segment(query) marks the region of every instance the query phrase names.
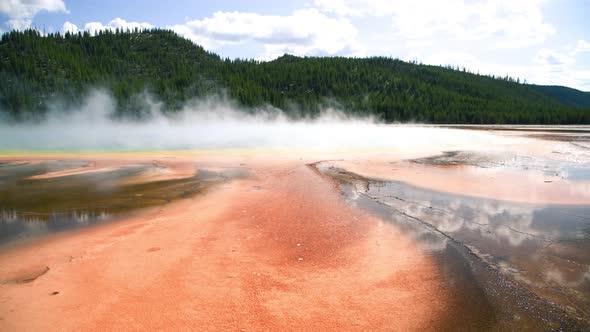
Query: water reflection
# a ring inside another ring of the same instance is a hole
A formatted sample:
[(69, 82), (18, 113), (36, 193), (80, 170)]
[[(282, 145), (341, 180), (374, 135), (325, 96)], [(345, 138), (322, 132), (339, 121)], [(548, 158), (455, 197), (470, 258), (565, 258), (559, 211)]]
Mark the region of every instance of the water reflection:
[(507, 168), (539, 172), (546, 176), (572, 180), (590, 180), (590, 168), (580, 163), (561, 160), (556, 160), (541, 158), (536, 158), (504, 152), (502, 153), (483, 153), (468, 151), (447, 151), (442, 154), (423, 158), (414, 159), (410, 162), (428, 165), (441, 166), (464, 165), (485, 168)]
[(590, 224), (590, 204), (584, 206), (524, 204), (438, 192), (409, 185), (401, 182), (369, 180), (341, 170), (333, 169), (325, 172), (339, 180), (342, 190), (350, 203), (372, 211), (377, 211), (413, 238), (425, 251), (447, 255), (449, 242), (461, 244), (491, 267), (528, 285), (538, 294), (572, 309), (581, 317), (590, 318), (587, 308), (590, 308)]
[(85, 166), (88, 162), (74, 161), (48, 161), (37, 163), (0, 163), (0, 245), (13, 240), (37, 236), (42, 234), (94, 224), (109, 220), (118, 215), (137, 209), (166, 203), (176, 199), (188, 197), (200, 192), (210, 185), (248, 175), (244, 169), (226, 169), (219, 171), (199, 171), (192, 177), (162, 180), (138, 180), (143, 173), (157, 171), (161, 165), (149, 164), (140, 164), (51, 178), (31, 178), (32, 176)]
[(427, 223), (465, 245), (486, 261), (504, 271), (513, 274), (519, 279), (549, 292), (557, 286), (563, 293), (564, 289), (586, 304), (590, 298), (590, 280), (587, 275), (590, 264), (590, 240), (587, 231), (590, 227), (590, 206), (543, 206), (511, 203), (429, 191), (393, 182), (369, 183), (369, 189), (365, 194), (372, 198), (389, 206), (397, 213), (415, 218)]
[(80, 211), (75, 210), (67, 213), (54, 212), (45, 214), (26, 212), (25, 213), (14, 210), (2, 210), (0, 213), (0, 243), (15, 239), (20, 239), (42, 235), (47, 233), (60, 231), (102, 222), (111, 219), (113, 215), (105, 211), (88, 211), (84, 210)]

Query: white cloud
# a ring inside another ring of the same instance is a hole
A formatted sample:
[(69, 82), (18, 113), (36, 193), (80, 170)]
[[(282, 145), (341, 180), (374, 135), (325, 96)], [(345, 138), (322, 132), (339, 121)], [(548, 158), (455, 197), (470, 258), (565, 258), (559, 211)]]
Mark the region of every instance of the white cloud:
[(341, 16), (388, 16), (394, 13), (396, 3), (392, 1), (382, 0), (314, 0), (313, 4), (323, 11), (334, 13)]
[(540, 65), (545, 66), (555, 67), (555, 68), (567, 66), (575, 63), (575, 59), (567, 55), (553, 50), (547, 49), (541, 49), (534, 58), (534, 62)]
[(68, 12), (63, 0), (0, 0), (0, 12), (5, 14), (10, 18), (5, 24), (10, 28), (20, 30), (25, 29), (30, 27), (34, 16), (40, 11), (57, 12)]
[(568, 54), (549, 49), (541, 49), (536, 55), (533, 60), (534, 65), (530, 68), (527, 74), (535, 83), (553, 85), (563, 85), (577, 88), (586, 91), (590, 91), (590, 70), (585, 70), (576, 65), (576, 59)]
[(247, 42), (255, 42), (264, 45), (265, 53), (260, 57), (266, 59), (276, 57), (285, 53), (300, 55), (333, 55), (342, 53), (349, 54), (360, 51), (360, 46), (356, 40), (357, 30), (347, 18), (340, 17), (336, 18), (330, 17), (314, 8), (294, 11), (291, 15), (285, 16), (238, 12), (216, 12), (210, 17), (199, 20), (193, 20), (181, 25), (176, 25), (169, 27), (178, 33), (209, 49), (215, 49), (227, 44), (241, 44)]
[(543, 42), (547, 36), (555, 33), (555, 28), (544, 21), (541, 8), (544, 0), (476, 0), (472, 1), (456, 0), (443, 1), (433, 0), (370, 0), (366, 1), (352, 0), (315, 0), (314, 4), (323, 11), (345, 16), (380, 16), (391, 17), (393, 27), (392, 32), (411, 40), (429, 40), (434, 41), (443, 39), (464, 40), (470, 41), (487, 39), (491, 40), (499, 47), (520, 47)]
[(90, 34), (95, 35), (98, 31), (109, 30), (113, 31), (118, 28), (120, 29), (127, 30), (127, 29), (132, 30), (136, 28), (141, 29), (150, 29), (155, 27), (149, 23), (143, 22), (129, 22), (123, 19), (117, 17), (109, 22), (105, 26), (100, 22), (89, 22), (84, 25), (84, 30), (89, 32)]
[(513, 63), (489, 62), (482, 59), (469, 53), (458, 50), (454, 51), (442, 51), (429, 53), (425, 52), (421, 53), (412, 53), (404, 60), (412, 60), (416, 59), (424, 63), (436, 65), (449, 65), (464, 67), (471, 72), (489, 75), (493, 74), (500, 77), (509, 76), (515, 78), (520, 78), (521, 82), (525, 80), (529, 83), (548, 85), (562, 85), (572, 87), (586, 91), (590, 91), (590, 70), (581, 70), (576, 67), (576, 59), (565, 53), (549, 49), (541, 49), (532, 58), (528, 63), (517, 64)]
[(68, 21), (67, 21), (63, 24), (62, 28), (62, 32), (64, 33), (69, 32), (75, 34), (76, 34), (79, 32), (79, 28), (74, 24)]
[(578, 40), (576, 46), (575, 50), (573, 52), (574, 55), (578, 53), (586, 52), (590, 52), (590, 42), (583, 40)]
[(311, 4), (323, 12), (360, 21), (373, 20), (384, 23), (391, 22), (391, 30), (382, 29), (376, 33), (378, 37), (371, 36), (364, 40), (367, 54), (396, 56), (408, 60), (415, 60), (428, 64), (466, 67), (469, 71), (526, 79), (529, 83), (564, 85), (590, 91), (590, 72), (580, 60), (581, 52), (590, 52), (590, 42), (581, 39), (568, 46), (566, 36), (553, 36), (558, 38), (548, 38), (556, 33), (556, 29), (548, 22), (543, 13), (548, 7), (544, 6), (549, 0), (452, 0), (446, 1), (424, 0), (315, 0)]

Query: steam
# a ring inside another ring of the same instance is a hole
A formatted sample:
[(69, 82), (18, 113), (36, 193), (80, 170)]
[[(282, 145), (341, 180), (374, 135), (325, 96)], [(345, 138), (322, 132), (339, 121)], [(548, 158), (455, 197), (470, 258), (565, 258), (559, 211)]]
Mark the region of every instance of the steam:
[(337, 151), (395, 149), (422, 149), (435, 145), (439, 148), (453, 149), (459, 146), (464, 149), (474, 146), (490, 146), (501, 143), (502, 138), (488, 134), (430, 127), (401, 125), (395, 126), (378, 123), (374, 118), (353, 118), (335, 110), (327, 109), (318, 118), (310, 119), (292, 120), (279, 110), (271, 109), (250, 113), (239, 110), (232, 102), (216, 99), (195, 100), (186, 104), (182, 110), (171, 115), (162, 111), (162, 105), (146, 94), (142, 97), (145, 105), (146, 120), (113, 119), (115, 105), (113, 98), (107, 92), (96, 90), (89, 94), (82, 106), (77, 109), (50, 111), (45, 121), (38, 123), (0, 123), (0, 151), (138, 151), (161, 150), (256, 149), (296, 149)]

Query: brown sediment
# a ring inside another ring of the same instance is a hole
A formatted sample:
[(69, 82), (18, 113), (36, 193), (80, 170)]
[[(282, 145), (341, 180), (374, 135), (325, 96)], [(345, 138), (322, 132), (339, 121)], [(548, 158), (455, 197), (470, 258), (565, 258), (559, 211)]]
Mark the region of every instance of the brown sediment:
[[(208, 172), (203, 176), (185, 176), (194, 173), (195, 163), (189, 159), (172, 163), (173, 166), (153, 166), (142, 159), (113, 162), (102, 160), (96, 161), (89, 156), (90, 163), (98, 165), (97, 173), (89, 172), (59, 176), (43, 179), (27, 179), (30, 175), (64, 166), (81, 164), (73, 161), (45, 161), (38, 167), (27, 167), (35, 164), (36, 160), (22, 167), (11, 167), (1, 176), (7, 176), (11, 181), (4, 181), (0, 189), (0, 212), (4, 216), (9, 215), (7, 221), (0, 219), (3, 225), (7, 225), (6, 233), (0, 233), (0, 243), (12, 236), (26, 235), (28, 229), (34, 231), (40, 227), (41, 231), (53, 225), (43, 225), (44, 221), (55, 221), (60, 223), (61, 227), (76, 226), (79, 221), (87, 222), (111, 219), (112, 214), (126, 213), (133, 210), (166, 203), (201, 193), (214, 185), (241, 174), (225, 176), (214, 172)], [(192, 173), (172, 172), (163, 176), (158, 173), (161, 168), (190, 168)], [(33, 222), (27, 225), (26, 221)]]
[[(27, 284), (1, 284), (0, 290), (0, 330), (248, 330), (436, 330), (447, 314), (447, 291), (444, 278), (430, 256), (425, 255), (394, 226), (346, 205), (331, 184), (317, 175), (302, 162), (266, 162), (245, 160), (252, 167), (257, 179), (245, 179), (227, 183), (203, 196), (194, 197), (155, 208), (123, 221), (45, 239), (32, 244), (18, 245), (0, 252), (0, 279), (34, 266), (48, 266), (52, 271)], [(57, 290), (60, 296), (50, 296)]]
[[(148, 180), (154, 181), (157, 180), (166, 180), (184, 178), (192, 176), (196, 172), (195, 165), (184, 159), (180, 161), (166, 161), (165, 163), (158, 160), (151, 160), (148, 158), (136, 158), (137, 165), (154, 166), (149, 168), (135, 179), (136, 182), (144, 182)], [(129, 160), (121, 160), (117, 159), (101, 158), (94, 155), (92, 160), (86, 165), (81, 167), (45, 173), (29, 177), (29, 179), (47, 179), (75, 175), (86, 174), (94, 172), (101, 172), (114, 170), (131, 165)]]
[(45, 265), (45, 267), (31, 266), (14, 272), (10, 275), (5, 276), (5, 279), (0, 281), (0, 284), (21, 283), (28, 283), (33, 281), (45, 274), (51, 269)]

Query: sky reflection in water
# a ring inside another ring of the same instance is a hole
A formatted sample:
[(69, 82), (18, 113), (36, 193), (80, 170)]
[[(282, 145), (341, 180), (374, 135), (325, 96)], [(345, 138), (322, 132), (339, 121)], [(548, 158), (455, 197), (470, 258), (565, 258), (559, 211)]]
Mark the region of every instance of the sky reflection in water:
[[(387, 208), (389, 220), (414, 239), (427, 252), (437, 255), (446, 251), (450, 240), (464, 245), (489, 265), (533, 287), (538, 294), (544, 295), (553, 300), (575, 306), (582, 311), (590, 306), (590, 224), (590, 205), (577, 206), (567, 205), (546, 205), (518, 203), (439, 192), (412, 186), (401, 182), (389, 181), (369, 181), (357, 178), (350, 181), (342, 181), (342, 190), (352, 204), (375, 211), (375, 202)], [(442, 233), (446, 236), (437, 236), (432, 233)]]

